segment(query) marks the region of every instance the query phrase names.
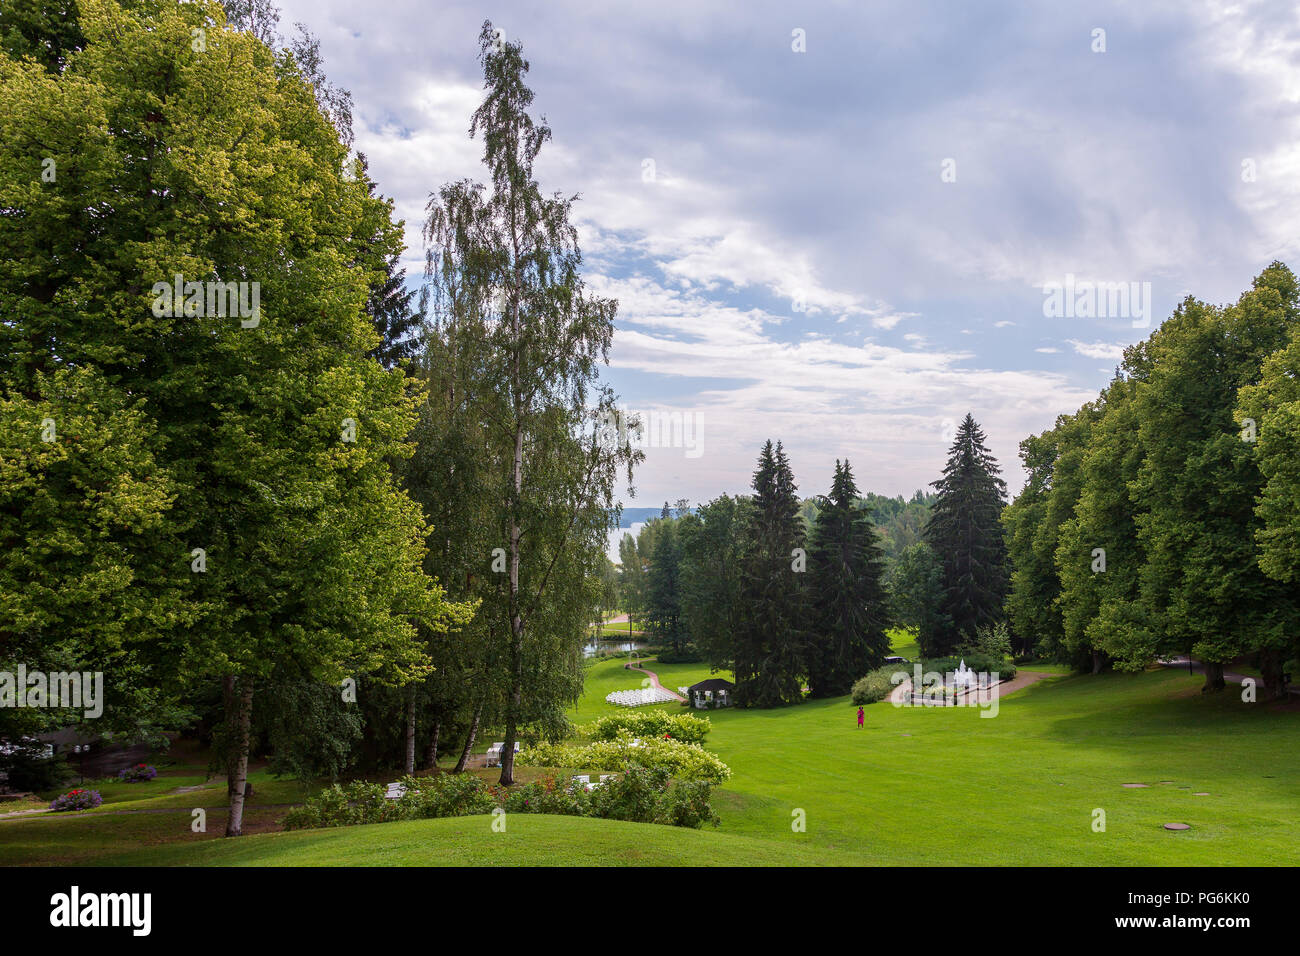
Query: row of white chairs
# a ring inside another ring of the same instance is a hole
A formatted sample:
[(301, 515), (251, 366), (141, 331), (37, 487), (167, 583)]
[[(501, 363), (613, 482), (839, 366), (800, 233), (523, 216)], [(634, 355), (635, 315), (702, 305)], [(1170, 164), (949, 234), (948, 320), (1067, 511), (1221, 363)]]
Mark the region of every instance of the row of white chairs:
[(637, 689), (618, 691), (607, 694), (606, 701), (619, 706), (634, 707), (677, 701), (677, 697), (667, 690), (656, 687), (646, 687)]

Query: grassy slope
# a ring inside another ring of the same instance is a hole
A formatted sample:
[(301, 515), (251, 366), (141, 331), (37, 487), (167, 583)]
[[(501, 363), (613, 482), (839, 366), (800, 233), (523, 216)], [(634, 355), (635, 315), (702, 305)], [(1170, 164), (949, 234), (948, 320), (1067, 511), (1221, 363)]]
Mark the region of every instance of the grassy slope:
[[(1300, 864), (1300, 847), (1292, 840), (1300, 776), (1292, 758), (1300, 714), (1242, 703), (1234, 692), (1202, 698), (1199, 678), (1166, 669), (1142, 674), (1050, 678), (1006, 700), (996, 719), (981, 719), (976, 709), (897, 709), (881, 703), (867, 707), (867, 726), (859, 731), (846, 698), (772, 711), (714, 711), (709, 746), (733, 768), (734, 777), (716, 794), (722, 829), (702, 832), (601, 821), (511, 816), (508, 834), (493, 834), (486, 817), (217, 840), (222, 814), (210, 811), (207, 838), (187, 834), (188, 815), (105, 816), (109, 807), (73, 818), (42, 817), (0, 822), (0, 862), (355, 864), (404, 863), (616, 863), (807, 864), (811, 863), (1170, 864)], [(610, 690), (639, 685), (639, 678), (612, 661), (592, 665), (586, 695), (572, 716), (579, 724), (615, 709), (602, 700)], [(180, 777), (133, 792), (144, 806), (217, 806), (221, 799), (155, 795), (152, 790), (177, 785)], [(669, 688), (707, 676), (707, 666), (650, 664)], [(807, 833), (791, 832), (793, 810), (806, 811)], [(1107, 832), (1092, 832), (1094, 808), (1106, 811)], [(1160, 825), (1175, 820), (1193, 825), (1186, 833), (1166, 833)], [(269, 781), (266, 802), (290, 797)], [(1123, 789), (1125, 782), (1149, 783), (1149, 789)], [(271, 826), (276, 809), (257, 810)]]
[[(867, 708), (867, 727), (857, 730), (853, 710), (843, 699), (765, 713), (718, 712), (709, 744), (736, 773), (719, 800), (724, 831), (856, 852), (863, 862), (1030, 864), (1296, 864), (1300, 849), (1285, 836), (1293, 827), (1300, 774), (1290, 759), (1298, 716), (1243, 703), (1232, 693), (1202, 699), (1198, 679), (1167, 672), (1051, 679), (1006, 700), (997, 718), (980, 718), (976, 709), (897, 709), (881, 703)], [(791, 809), (807, 809), (808, 835), (789, 834)], [(1090, 829), (1096, 807), (1106, 811), (1106, 833)], [(1168, 833), (1160, 825), (1175, 821), (1192, 824), (1191, 832)], [(1123, 789), (1126, 782), (1149, 783), (1149, 789)]]
[(335, 865), (528, 865), (532, 866), (587, 865), (816, 865), (830, 862), (823, 853), (804, 847), (789, 848), (747, 836), (624, 822), (549, 816), (511, 815), (504, 832), (492, 832), (490, 816), (479, 816), (350, 827), (319, 831), (268, 834), (231, 841), (211, 840), (194, 845), (112, 854), (96, 862), (113, 865), (265, 865), (288, 866)]

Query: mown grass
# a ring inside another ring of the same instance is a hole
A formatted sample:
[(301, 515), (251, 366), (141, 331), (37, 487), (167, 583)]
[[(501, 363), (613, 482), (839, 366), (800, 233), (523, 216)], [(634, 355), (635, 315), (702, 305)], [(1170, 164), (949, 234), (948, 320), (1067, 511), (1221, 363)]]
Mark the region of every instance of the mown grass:
[[(1300, 787), (1300, 771), (1293, 758), (1300, 714), (1268, 704), (1245, 704), (1237, 691), (1201, 696), (1201, 677), (1165, 668), (1144, 673), (1050, 677), (1002, 701), (997, 718), (981, 718), (978, 708), (900, 709), (883, 702), (866, 707), (866, 727), (856, 728), (855, 709), (845, 697), (769, 711), (710, 710), (713, 729), (706, 744), (733, 769), (733, 777), (714, 796), (723, 826), (704, 832), (585, 819), (510, 816), (507, 835), (492, 833), (488, 817), (425, 821), (341, 830), (260, 834), (223, 842), (224, 810), (208, 810), (208, 834), (191, 834), (185, 806), (224, 804), (224, 786), (181, 796), (142, 789), (90, 813), (0, 820), (0, 863), (309, 864), (494, 864), (739, 865), (792, 864), (1297, 865), (1300, 848), (1293, 838)], [(586, 691), (570, 716), (580, 724), (617, 709), (602, 700), (610, 690), (639, 686), (641, 676), (607, 660), (590, 666)], [(253, 829), (273, 826), (280, 811), (262, 806), (289, 792), (257, 775), (259, 798), (250, 810)], [(708, 666), (650, 664), (672, 688), (708, 676)], [(1161, 829), (1165, 822), (1187, 822), (1193, 829), (1176, 834)], [(128, 806), (172, 812), (111, 814)], [(1097, 810), (1105, 812), (1105, 832), (1093, 831)], [(1146, 789), (1124, 789), (1123, 783), (1148, 783)]]
[(919, 660), (921, 655), (918, 642), (914, 632), (900, 628), (891, 628), (886, 633), (890, 640), (892, 653), (897, 656), (901, 656), (911, 661)]
[(599, 819), (512, 814), (507, 818), (504, 832), (494, 832), (488, 815), (273, 834), (228, 841), (204, 841), (193, 845), (128, 851), (105, 856), (99, 861), (105, 865), (358, 866), (684, 866), (817, 865), (833, 861), (824, 854), (807, 848), (789, 848), (747, 836)]

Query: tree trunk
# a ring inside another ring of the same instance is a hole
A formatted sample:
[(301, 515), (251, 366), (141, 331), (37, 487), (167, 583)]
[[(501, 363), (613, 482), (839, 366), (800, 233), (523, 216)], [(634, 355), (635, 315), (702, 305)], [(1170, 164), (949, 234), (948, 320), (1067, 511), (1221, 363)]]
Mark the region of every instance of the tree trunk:
[(408, 775), (413, 775), (415, 771), (415, 753), (416, 747), (415, 743), (416, 727), (416, 697), (415, 688), (412, 684), (407, 691), (404, 771)]
[(222, 678), (222, 692), (225, 728), (225, 748), (224, 761), (226, 773), (228, 803), (235, 795), (235, 786), (237, 751), (236, 741), (237, 735), (236, 721), (238, 706), (236, 695), (236, 677), (231, 673)]
[(1286, 696), (1283, 678), (1283, 662), (1281, 653), (1275, 649), (1266, 649), (1261, 652), (1260, 659), (1260, 669), (1265, 689), (1270, 699), (1278, 699)]
[(462, 773), (472, 750), (482, 714), (483, 703), (479, 702), (476, 706), (466, 741), (454, 770), (455, 773)]
[(434, 722), (431, 739), (427, 748), (425, 761), (428, 769), (437, 769), (440, 728), (441, 724), (440, 720)]
[(226, 833), (227, 837), (242, 835), (242, 819), (245, 802), (245, 793), (250, 743), (250, 734), (253, 687), (251, 676), (240, 678), (237, 711), (233, 721), (237, 737), (233, 742), (236, 755), (234, 770), (234, 788), (230, 795), (229, 813)]
[(512, 473), (514, 492), (512, 500), (511, 553), (509, 601), (511, 632), (511, 690), (507, 705), (505, 737), (501, 757), (501, 772), (499, 783), (503, 786), (513, 786), (514, 746), (518, 729), (518, 717), (522, 705), (523, 661), (523, 624), (519, 606), (520, 543), (521, 531), (518, 522), (518, 502), (522, 492), (523, 432), (518, 425), (515, 431), (515, 442)]
[(1225, 687), (1225, 680), (1223, 674), (1223, 664), (1219, 662), (1202, 662), (1206, 678), (1202, 693), (1223, 691)]
[(1091, 673), (1095, 675), (1100, 673), (1102, 668), (1102, 657), (1101, 652), (1095, 648), (1091, 650), (1092, 660), (1092, 671)]

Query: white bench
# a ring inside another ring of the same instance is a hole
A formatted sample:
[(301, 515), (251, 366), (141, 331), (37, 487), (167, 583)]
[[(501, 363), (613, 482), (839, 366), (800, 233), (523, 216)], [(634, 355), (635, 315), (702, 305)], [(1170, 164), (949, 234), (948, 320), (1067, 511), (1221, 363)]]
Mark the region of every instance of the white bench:
[[(486, 756), (486, 765), (489, 766), (499, 765), (502, 752), (504, 748), (504, 742), (495, 742), (488, 750)], [(513, 749), (516, 756), (520, 751), (520, 743), (516, 740)]]

